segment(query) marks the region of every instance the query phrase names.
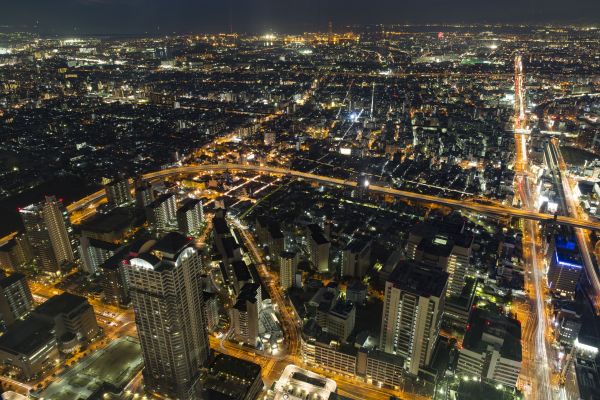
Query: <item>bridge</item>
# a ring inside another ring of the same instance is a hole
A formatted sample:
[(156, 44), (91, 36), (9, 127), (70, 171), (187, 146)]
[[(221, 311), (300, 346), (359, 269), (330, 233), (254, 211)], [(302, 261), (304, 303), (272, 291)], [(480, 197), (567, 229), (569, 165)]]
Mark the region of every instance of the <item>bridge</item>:
[[(456, 209), (461, 209), (496, 217), (514, 217), (569, 226), (579, 228), (600, 231), (600, 222), (565, 216), (555, 215), (511, 207), (484, 200), (460, 200), (440, 197), (375, 185), (368, 186), (369, 192), (391, 196), (424, 203), (431, 203)], [(232, 164), (225, 163), (223, 164), (189, 165), (157, 171), (145, 174), (143, 178), (150, 181), (172, 177), (200, 174), (206, 174), (219, 173), (227, 171), (240, 171), (276, 175), (289, 176), (330, 185), (353, 188), (359, 186), (356, 181), (336, 178), (271, 166)], [(104, 198), (105, 194), (102, 189), (71, 204), (66, 208), (70, 213), (81, 210)]]

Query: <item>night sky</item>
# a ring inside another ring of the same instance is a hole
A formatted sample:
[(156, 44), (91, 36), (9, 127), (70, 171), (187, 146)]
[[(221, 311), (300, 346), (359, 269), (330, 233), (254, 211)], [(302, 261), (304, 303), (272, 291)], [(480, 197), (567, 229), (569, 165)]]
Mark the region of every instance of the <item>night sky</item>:
[(14, 28), (33, 27), (38, 22), (39, 33), (71, 34), (76, 33), (140, 33), (163, 34), (174, 32), (204, 32), (229, 31), (230, 19), (236, 32), (294, 32), (310, 30), (325, 30), (329, 19), (338, 27), (350, 24), (384, 23), (499, 22), (562, 22), (575, 23), (600, 22), (600, 0), (356, 0), (123, 0), (3, 0), (0, 9), (0, 25), (9, 25)]

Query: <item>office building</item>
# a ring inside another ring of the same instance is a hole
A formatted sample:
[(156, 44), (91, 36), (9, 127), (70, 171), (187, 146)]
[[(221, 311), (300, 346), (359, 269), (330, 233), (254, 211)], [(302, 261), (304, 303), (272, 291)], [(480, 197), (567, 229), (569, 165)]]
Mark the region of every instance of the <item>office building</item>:
[(465, 282), (465, 278), (470, 272), (470, 260), (473, 242), (473, 235), (465, 231), (464, 221), (448, 219), (443, 222), (436, 223), (426, 222), (416, 225), (410, 232), (407, 245), (407, 258), (421, 264), (441, 269), (449, 274), (447, 295), (460, 295)]
[(298, 257), (297, 253), (293, 252), (282, 252), (279, 257), (280, 261), (279, 262), (280, 268), (279, 275), (280, 281), (280, 285), (283, 290), (286, 290), (293, 286), (294, 282), (294, 277), (297, 271)]
[(568, 238), (557, 235), (553, 239), (553, 251), (548, 252), (550, 256), (548, 274), (548, 285), (551, 291), (556, 294), (563, 297), (574, 297), (577, 285), (581, 276), (583, 265), (580, 252), (574, 238)]
[(461, 332), (465, 331), (474, 304), (477, 298), (476, 293), (479, 281), (474, 278), (466, 278), (464, 287), (460, 296), (453, 295), (449, 296), (445, 299), (443, 321), (446, 326)]
[(204, 214), (202, 200), (187, 198), (182, 203), (176, 213), (179, 231), (187, 235), (197, 235), (200, 231), (204, 222)]
[(160, 196), (146, 207), (146, 213), (149, 224), (154, 230), (166, 230), (175, 228), (177, 223), (176, 208), (176, 202), (175, 195), (171, 193), (167, 193)]
[(39, 268), (48, 273), (57, 273), (61, 267), (70, 265), (74, 260), (73, 248), (70, 239), (68, 230), (70, 225), (66, 211), (60, 202), (55, 197), (47, 196), (44, 203), (30, 205), (19, 210), (26, 232), (27, 237), (31, 246), (35, 261)]
[(521, 370), (522, 353), (521, 342), (521, 327), (518, 321), (505, 316), (480, 309), (475, 309), (471, 316), (459, 355), (457, 367), (457, 373), (469, 376), (477, 376), (484, 380), (511, 387), (515, 387)]
[(347, 284), (346, 291), (346, 300), (353, 303), (360, 305), (366, 303), (368, 291), (368, 286), (360, 281), (352, 281)]
[(404, 369), (404, 361), (402, 357), (376, 350), (370, 350), (363, 348), (358, 352), (357, 367), (357, 374), (366, 378), (368, 383), (378, 385), (386, 385), (397, 390), (405, 383), (406, 373)]
[(133, 199), (131, 193), (131, 186), (128, 178), (119, 178), (107, 182), (104, 186), (105, 193), (109, 204), (113, 207), (127, 206), (133, 203)]
[(0, 332), (12, 325), (16, 320), (21, 319), (28, 315), (34, 305), (32, 295), (26, 279), (24, 275), (19, 273), (14, 273), (10, 275), (0, 278)]
[(385, 287), (385, 295), (381, 331), (380, 349), (387, 353), (399, 355), (405, 359), (405, 367), (410, 374), (417, 375), (420, 367), (427, 366), (430, 362), (439, 331), (446, 293), (448, 274), (438, 268), (427, 267), (408, 261), (402, 261), (390, 275)]
[(125, 273), (135, 314), (135, 319), (144, 359), (144, 379), (147, 386), (156, 392), (184, 400), (197, 398), (199, 370), (209, 359), (209, 350), (207, 332), (202, 310), (201, 267), (200, 253), (192, 246), (192, 240), (178, 233), (171, 232), (150, 246), (146, 251), (131, 259), (125, 267)]

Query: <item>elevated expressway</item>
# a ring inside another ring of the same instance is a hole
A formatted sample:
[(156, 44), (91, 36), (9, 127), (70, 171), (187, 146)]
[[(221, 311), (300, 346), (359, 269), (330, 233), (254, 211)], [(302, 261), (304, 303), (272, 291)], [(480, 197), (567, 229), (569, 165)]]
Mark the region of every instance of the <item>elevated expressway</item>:
[[(483, 200), (458, 200), (401, 190), (382, 186), (370, 185), (368, 188), (369, 192), (397, 197), (418, 202), (431, 203), (456, 209), (462, 209), (496, 217), (514, 217), (543, 222), (553, 223), (578, 228), (594, 230), (600, 230), (600, 222), (566, 216), (554, 215), (500, 205)], [(185, 176), (197, 174), (208, 174), (229, 171), (242, 171), (266, 174), (290, 176), (329, 185), (348, 187), (358, 187), (358, 182), (351, 180), (347, 180), (271, 166), (232, 164), (187, 165), (153, 172), (143, 175), (144, 179), (151, 181), (172, 177)], [(104, 198), (105, 194), (102, 189), (69, 205), (66, 209), (71, 213), (83, 210), (92, 207)]]

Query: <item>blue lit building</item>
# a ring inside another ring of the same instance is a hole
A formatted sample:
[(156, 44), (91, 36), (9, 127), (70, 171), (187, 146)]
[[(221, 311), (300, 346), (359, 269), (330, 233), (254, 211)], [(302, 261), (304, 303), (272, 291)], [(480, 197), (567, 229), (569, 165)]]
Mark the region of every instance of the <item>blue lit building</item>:
[(574, 238), (569, 238), (558, 235), (554, 237), (554, 250), (550, 254), (550, 258), (548, 274), (548, 284), (552, 292), (563, 297), (574, 297), (577, 284), (581, 275), (583, 269), (583, 265), (580, 252)]

